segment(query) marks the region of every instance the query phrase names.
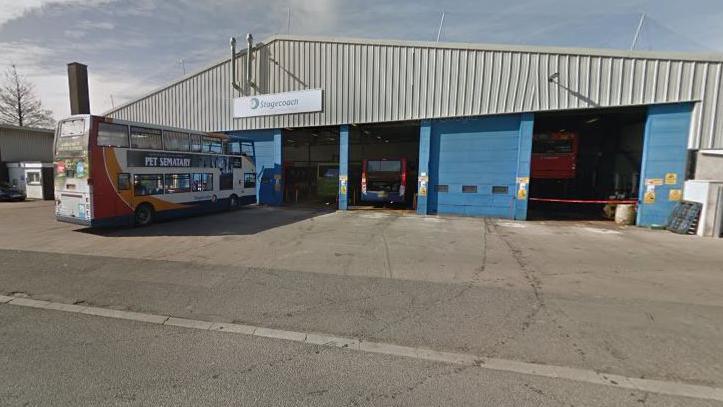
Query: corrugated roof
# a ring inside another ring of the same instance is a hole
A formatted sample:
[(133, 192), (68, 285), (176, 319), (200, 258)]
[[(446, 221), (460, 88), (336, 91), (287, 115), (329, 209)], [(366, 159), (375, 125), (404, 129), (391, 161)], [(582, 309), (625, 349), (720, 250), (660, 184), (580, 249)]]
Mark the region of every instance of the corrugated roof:
[[(419, 41), (384, 39), (373, 39), (342, 37), (287, 35), (277, 34), (255, 44), (255, 48), (266, 45), (279, 40), (290, 41), (316, 42), (321, 43), (393, 46), (442, 49), (532, 53), (558, 55), (594, 56), (624, 58), (648, 59), (652, 60), (661, 59), (677, 61), (723, 62), (723, 53), (695, 53), (621, 50), (617, 49), (585, 48), (499, 44)], [(231, 57), (225, 57), (211, 64), (140, 96), (103, 113), (103, 115), (108, 115), (120, 110), (138, 101), (158, 93), (206, 72), (229, 61)], [(239, 57), (245, 55), (247, 50), (243, 49), (236, 53)]]

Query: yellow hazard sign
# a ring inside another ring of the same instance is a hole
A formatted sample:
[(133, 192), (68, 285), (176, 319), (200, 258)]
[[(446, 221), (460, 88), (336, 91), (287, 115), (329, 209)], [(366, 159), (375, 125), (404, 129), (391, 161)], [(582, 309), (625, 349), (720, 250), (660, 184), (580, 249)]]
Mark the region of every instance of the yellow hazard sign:
[(423, 175), (418, 177), (418, 196), (423, 196), (421, 197), (427, 196), (428, 184), (428, 177), (425, 175)]
[(645, 192), (644, 197), (644, 203), (647, 204), (651, 204), (655, 203), (656, 197), (655, 190), (653, 189), (654, 190), (649, 190)]
[(665, 176), (664, 181), (666, 185), (672, 185), (677, 184), (677, 173), (666, 173)]
[(340, 187), (339, 185), (340, 194), (345, 195), (347, 194), (347, 188), (348, 180), (347, 176), (341, 175), (340, 177), (339, 175)]
[(669, 201), (680, 201), (682, 198), (682, 190), (680, 189), (670, 189), (668, 197)]
[(519, 189), (518, 190), (517, 197), (519, 200), (523, 200), (527, 199), (527, 189), (524, 187), (522, 186), (525, 184), (521, 184)]

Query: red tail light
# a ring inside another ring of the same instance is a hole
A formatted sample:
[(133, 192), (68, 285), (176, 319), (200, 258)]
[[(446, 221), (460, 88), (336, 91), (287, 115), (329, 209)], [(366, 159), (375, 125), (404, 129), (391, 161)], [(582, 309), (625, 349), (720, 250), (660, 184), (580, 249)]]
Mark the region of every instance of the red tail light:
[(362, 170), (361, 185), (361, 191), (362, 193), (366, 193), (367, 189), (366, 172), (367, 166), (367, 160), (363, 160)]
[(402, 169), (401, 176), (401, 183), (399, 191), (401, 197), (402, 196), (403, 197), (405, 193), (406, 187), (406, 180), (407, 176), (406, 165), (406, 160), (402, 158), (401, 163), (401, 171)]

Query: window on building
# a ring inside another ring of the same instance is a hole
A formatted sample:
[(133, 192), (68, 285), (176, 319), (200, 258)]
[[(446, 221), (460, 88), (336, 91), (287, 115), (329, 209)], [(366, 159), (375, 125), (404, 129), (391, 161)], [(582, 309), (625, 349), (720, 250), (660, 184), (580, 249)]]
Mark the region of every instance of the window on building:
[(126, 173), (121, 173), (119, 174), (118, 175), (118, 181), (117, 179), (118, 190), (129, 190), (130, 188), (130, 174)]
[(256, 184), (256, 174), (254, 173), (245, 173), (244, 176), (244, 185), (243, 183), (244, 188), (255, 188)]
[(508, 186), (492, 186), (492, 193), (495, 194), (508, 194), (509, 189)]
[(183, 151), (185, 152), (190, 151), (190, 142), (188, 133), (184, 133), (169, 131), (164, 131), (163, 134), (164, 149), (174, 151)]
[(222, 147), (222, 143), (220, 139), (209, 137), (202, 137), (202, 152), (206, 152), (210, 153), (221, 154), (223, 150)]
[(40, 185), (41, 183), (41, 176), (40, 172), (27, 172), (26, 179), (26, 183), (29, 185)]
[(463, 185), (462, 188), (462, 192), (465, 193), (477, 193), (477, 186), (475, 185)]
[(101, 122), (99, 123), (97, 139), (97, 145), (100, 146), (121, 147), (126, 148), (129, 146), (128, 131), (128, 126), (124, 125)]
[(136, 174), (134, 177), (134, 195), (138, 196), (157, 195), (163, 194), (163, 174)]
[(436, 190), (436, 192), (440, 192), (447, 193), (448, 191), (448, 185), (444, 184), (439, 184), (435, 186)]
[(190, 135), (191, 145), (191, 151), (194, 152), (201, 152), (201, 136), (196, 134), (192, 134)]
[(136, 127), (131, 127), (130, 131), (131, 133), (131, 147), (141, 149), (154, 149), (159, 150), (163, 149), (161, 130), (155, 129)]
[(174, 193), (180, 193), (191, 192), (191, 174), (165, 174), (165, 193), (173, 194)]
[(213, 174), (203, 173), (193, 173), (192, 176), (192, 189), (194, 192), (209, 191), (214, 191), (213, 182)]

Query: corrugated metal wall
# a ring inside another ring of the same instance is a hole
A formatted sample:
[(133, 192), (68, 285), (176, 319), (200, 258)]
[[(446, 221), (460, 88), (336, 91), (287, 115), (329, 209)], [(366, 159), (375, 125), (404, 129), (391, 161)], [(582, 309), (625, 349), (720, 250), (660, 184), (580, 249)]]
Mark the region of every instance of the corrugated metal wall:
[[(718, 118), (723, 108), (720, 102), (722, 66), (723, 58), (702, 58), (638, 53), (517, 47), (504, 48), (451, 44), (439, 44), (349, 40), (335, 40), (274, 37), (254, 53), (254, 77), (260, 93), (273, 93), (312, 88), (324, 89), (324, 112), (239, 119), (232, 118), (232, 98), (240, 95), (232, 91), (229, 59), (109, 113), (112, 117), (192, 129), (217, 131), (331, 125), (524, 112), (637, 105), (692, 101), (701, 101), (694, 113), (689, 146), (696, 148), (723, 148), (723, 120)], [(238, 78), (245, 78), (245, 57), (243, 53), (237, 60)], [(552, 82), (547, 79), (556, 72), (559, 78)]]
[(35, 161), (48, 163), (53, 161), (53, 131), (37, 130), (25, 128), (0, 126), (0, 160), (5, 162)]

